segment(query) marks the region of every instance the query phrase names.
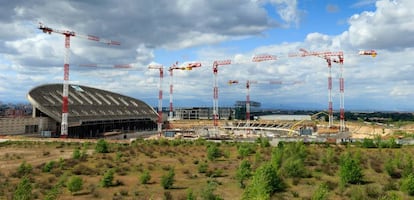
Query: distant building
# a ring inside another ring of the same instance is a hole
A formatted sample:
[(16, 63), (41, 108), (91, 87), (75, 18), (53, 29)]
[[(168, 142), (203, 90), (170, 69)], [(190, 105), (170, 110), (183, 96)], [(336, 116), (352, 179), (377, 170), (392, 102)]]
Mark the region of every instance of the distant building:
[[(189, 108), (176, 108), (175, 110), (175, 114), (174, 118), (177, 119), (183, 120), (192, 119), (213, 119), (213, 109), (209, 107), (191, 107)], [(232, 108), (228, 107), (220, 107), (218, 111), (219, 117), (219, 119), (230, 119), (228, 118), (234, 119), (234, 113)]]

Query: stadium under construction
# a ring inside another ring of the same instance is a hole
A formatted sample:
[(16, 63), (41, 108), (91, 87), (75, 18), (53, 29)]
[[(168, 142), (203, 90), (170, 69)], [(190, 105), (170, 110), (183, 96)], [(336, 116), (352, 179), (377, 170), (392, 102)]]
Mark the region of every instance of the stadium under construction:
[[(158, 116), (155, 110), (150, 106), (140, 100), (111, 92), (90, 87), (77, 85), (70, 85), (68, 102), (69, 107), (68, 128), (68, 137), (83, 138), (100, 137), (107, 133), (121, 130), (123, 132), (153, 130), (156, 126), (155, 122)], [(46, 136), (50, 135), (51, 137), (59, 136), (61, 123), (62, 91), (62, 84), (50, 84), (37, 87), (28, 92), (27, 97), (33, 108), (32, 114), (34, 118), (40, 118), (38, 128), (38, 132)]]

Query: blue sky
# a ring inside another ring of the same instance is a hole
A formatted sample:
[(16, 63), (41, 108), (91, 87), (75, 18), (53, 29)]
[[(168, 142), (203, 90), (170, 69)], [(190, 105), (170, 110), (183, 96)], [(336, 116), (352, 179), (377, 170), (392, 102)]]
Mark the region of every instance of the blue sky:
[[(53, 2), (43, 0), (39, 1), (17, 1), (2, 3), (0, 22), (3, 28), (0, 32), (0, 102), (27, 102), (26, 95), (29, 90), (39, 85), (50, 83), (61, 83), (63, 79), (64, 36), (54, 33), (47, 35), (36, 29), (39, 21), (53, 28), (94, 35), (121, 42), (120, 46), (112, 47), (75, 37), (71, 38), (70, 83), (86, 85), (117, 92), (140, 99), (153, 106), (157, 105), (158, 89), (158, 71), (146, 69), (149, 63), (164, 64), (165, 70), (178, 60), (180, 66), (193, 61), (201, 62), (204, 66), (190, 71), (174, 71), (174, 106), (212, 106), (213, 77), (212, 60), (230, 59), (237, 64), (219, 67), (219, 106), (232, 106), (236, 100), (245, 100), (244, 84), (228, 86), (227, 81), (236, 79), (243, 83), (250, 79), (260, 82), (251, 87), (251, 99), (262, 103), (263, 108), (326, 109), (328, 101), (327, 92), (327, 66), (324, 60), (316, 57), (288, 58), (288, 54), (303, 48), (313, 51), (344, 51), (345, 109), (356, 110), (414, 111), (413, 88), (414, 61), (409, 56), (413, 55), (414, 39), (410, 37), (414, 32), (414, 14), (409, 8), (414, 7), (412, 0), (356, 0), (352, 1), (278, 0), (246, 0), (230, 1), (176, 0), (172, 1), (162, 0), (154, 2), (129, 0), (115, 1), (107, 0), (96, 3), (89, 1), (59, 1)], [(332, 65), (334, 110), (338, 110), (339, 104), (338, 80), (339, 72), (338, 65)], [(250, 63), (251, 56), (260, 54), (277, 55), (279, 60), (260, 63)], [(163, 106), (168, 106), (169, 75), (165, 73), (163, 88), (164, 94)], [(375, 49), (379, 55), (375, 58), (357, 55), (358, 51)], [(272, 79), (288, 82), (301, 81), (301, 84), (268, 84)], [(129, 70), (110, 68), (116, 64), (129, 64), (134, 68)], [(83, 69), (79, 64), (94, 63), (100, 65), (95, 69)]]

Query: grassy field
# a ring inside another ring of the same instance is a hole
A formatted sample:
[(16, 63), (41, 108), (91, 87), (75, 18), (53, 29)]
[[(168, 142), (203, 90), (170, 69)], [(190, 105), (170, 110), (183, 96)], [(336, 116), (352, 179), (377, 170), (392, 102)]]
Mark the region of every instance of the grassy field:
[[(24, 141), (19, 141), (0, 143), (0, 199), (12, 199), (24, 179), (29, 180), (31, 189), (29, 199), (189, 199), (190, 193), (198, 199), (210, 199), (214, 197), (224, 199), (242, 199), (247, 190), (257, 191), (253, 188), (259, 177), (253, 173), (267, 163), (271, 163), (284, 188), (272, 191), (266, 196), (272, 199), (412, 199), (401, 184), (414, 172), (412, 160), (414, 148), (410, 146), (398, 148), (367, 148), (345, 145), (310, 144), (294, 143), (276, 147), (269, 146), (265, 143), (224, 143), (218, 144), (205, 141), (156, 140), (150, 141), (138, 140), (130, 144), (107, 142), (109, 153), (97, 153), (96, 143)], [(345, 155), (350, 155), (361, 169), (362, 179), (354, 184), (341, 181), (341, 164)], [(247, 188), (241, 188), (239, 177), (236, 174), (243, 159), (250, 163), (252, 174), (243, 181)], [(73, 192), (69, 192), (68, 181), (75, 176), (80, 177), (82, 181), (81, 190)], [(175, 174), (172, 186), (166, 189), (161, 185), (163, 177), (171, 171)], [(108, 187), (102, 186), (102, 181), (109, 170), (114, 172), (113, 179)], [(147, 183), (142, 183), (141, 178), (146, 171), (151, 177)], [(212, 153), (213, 145), (216, 151)]]

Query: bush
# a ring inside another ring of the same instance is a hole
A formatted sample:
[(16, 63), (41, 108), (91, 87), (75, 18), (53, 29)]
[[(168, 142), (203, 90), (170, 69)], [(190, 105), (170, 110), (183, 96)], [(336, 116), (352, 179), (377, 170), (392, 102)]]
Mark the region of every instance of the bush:
[(274, 166), (270, 163), (265, 163), (257, 169), (253, 176), (251, 184), (247, 187), (243, 195), (243, 199), (249, 200), (250, 199), (270, 199), (270, 197), (274, 192), (283, 191), (286, 187), (283, 181), (279, 176)]
[(313, 194), (312, 196), (312, 200), (326, 200), (328, 195), (328, 188), (326, 184), (324, 183), (322, 183)]
[(175, 180), (174, 179), (175, 174), (174, 169), (170, 169), (168, 173), (167, 174), (162, 176), (161, 181), (161, 186), (165, 189), (171, 189), (173, 185)]
[(71, 193), (77, 192), (81, 190), (82, 190), (83, 185), (83, 181), (82, 178), (81, 178), (77, 176), (72, 176), (69, 180), (66, 185), (68, 189)]
[(28, 175), (32, 172), (32, 168), (31, 164), (27, 164), (24, 160), (19, 166), (17, 171), (17, 175), (18, 177), (22, 177)]
[(206, 173), (208, 169), (208, 164), (205, 162), (201, 163), (198, 165), (198, 172), (201, 173)]
[(77, 148), (73, 151), (72, 158), (78, 160), (81, 158), (81, 154), (79, 149)]
[(108, 170), (104, 175), (103, 178), (100, 183), (102, 187), (109, 187), (113, 185), (114, 173), (113, 169)]
[(345, 155), (341, 156), (340, 169), (340, 174), (339, 174), (341, 181), (342, 184), (348, 184), (346, 183), (355, 184), (361, 183), (363, 178), (362, 169), (360, 165), (358, 160), (352, 157), (350, 153), (346, 153)]
[(209, 160), (214, 161), (218, 158), (221, 157), (222, 154), (220, 150), (217, 146), (216, 144), (212, 144), (208, 146), (207, 151), (207, 156)]
[(95, 150), (98, 153), (107, 153), (109, 152), (108, 147), (109, 146), (107, 142), (103, 139), (99, 139), (96, 145)]
[(208, 182), (205, 188), (203, 188), (201, 192), (201, 196), (203, 200), (223, 200), (218, 195), (214, 194), (216, 187), (217, 187), (217, 183), (214, 181), (208, 181)]
[(17, 187), (15, 191), (13, 196), (13, 200), (27, 200), (32, 199), (32, 187), (28, 177), (24, 176), (17, 186)]
[(141, 184), (148, 184), (149, 180), (150, 182), (151, 176), (149, 172), (150, 171), (145, 170), (147, 171), (145, 171), (141, 174), (140, 179)]
[(285, 176), (289, 177), (296, 178), (304, 177), (306, 174), (306, 169), (304, 165), (303, 160), (294, 157), (290, 157), (289, 159), (288, 157), (283, 165), (283, 166), (282, 170)]
[(242, 159), (254, 153), (255, 153), (255, 151), (252, 145), (247, 143), (243, 143), (239, 145), (237, 150), (240, 158), (242, 158)]
[(414, 175), (412, 174), (410, 174), (402, 180), (401, 186), (401, 190), (407, 193), (408, 195), (413, 196), (414, 196)]
[(239, 184), (241, 188), (245, 188), (244, 180), (248, 179), (251, 175), (251, 165), (249, 161), (247, 160), (243, 160), (240, 164), (236, 172), (236, 178), (239, 182)]
[(49, 172), (53, 169), (55, 162), (56, 161), (51, 161), (46, 164), (44, 166), (42, 170), (44, 172)]

